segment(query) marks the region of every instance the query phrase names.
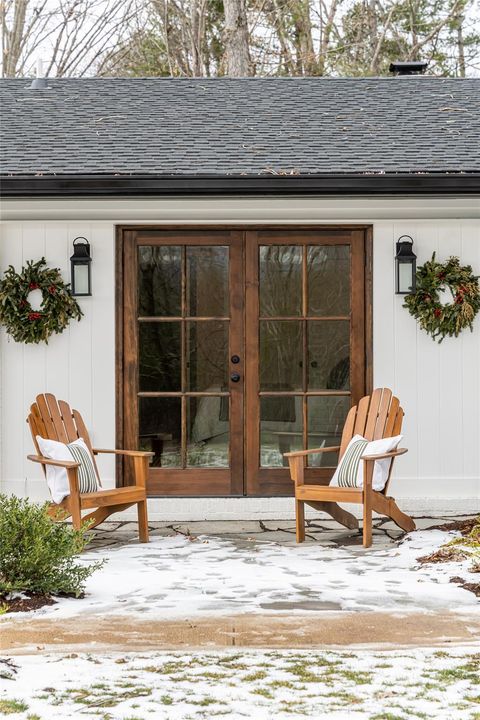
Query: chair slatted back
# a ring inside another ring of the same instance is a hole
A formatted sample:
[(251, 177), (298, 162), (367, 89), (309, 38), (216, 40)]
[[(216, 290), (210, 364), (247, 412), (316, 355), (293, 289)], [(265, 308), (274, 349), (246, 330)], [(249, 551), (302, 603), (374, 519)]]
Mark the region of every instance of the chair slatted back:
[[(370, 441), (400, 435), (404, 414), (398, 398), (393, 396), (392, 391), (387, 388), (379, 388), (374, 390), (371, 396), (365, 396), (359, 401), (358, 405), (351, 408), (346, 419), (342, 435), (339, 458), (342, 457), (350, 441), (354, 435), (359, 434)], [(383, 491), (385, 493), (388, 487), (393, 461), (390, 465), (389, 479)]]
[[(71, 409), (68, 403), (62, 400), (57, 401), (54, 395), (47, 393), (36, 396), (36, 401), (31, 406), (27, 421), (29, 425), (33, 441), (37, 454), (42, 455), (36, 439), (37, 434), (43, 438), (58, 441), (66, 444), (82, 438), (92, 454), (93, 462), (100, 486), (101, 484), (100, 478), (88, 431), (79, 412)], [(46, 474), (45, 466), (42, 466), (45, 474)]]

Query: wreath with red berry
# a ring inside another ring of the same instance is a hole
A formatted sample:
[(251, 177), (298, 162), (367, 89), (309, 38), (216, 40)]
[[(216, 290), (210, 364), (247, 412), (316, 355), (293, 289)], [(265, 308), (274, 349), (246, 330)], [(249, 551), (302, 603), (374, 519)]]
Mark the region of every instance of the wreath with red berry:
[[(472, 331), (474, 318), (480, 309), (480, 291), (478, 277), (474, 275), (471, 266), (461, 266), (458, 257), (451, 257), (443, 264), (436, 262), (434, 253), (431, 260), (418, 268), (416, 275), (416, 291), (406, 297), (404, 305), (424, 330), (440, 343), (446, 336), (457, 337), (463, 329), (468, 328)], [(441, 304), (440, 293), (450, 290), (452, 297), (452, 303)]]
[[(4, 325), (8, 334), (17, 342), (32, 343), (48, 342), (49, 337), (54, 333), (61, 333), (73, 318), (80, 320), (83, 314), (76, 300), (72, 297), (69, 284), (64, 283), (59, 268), (48, 268), (44, 257), (36, 262), (29, 260), (18, 274), (12, 265), (9, 266), (0, 282), (0, 323)], [(35, 290), (41, 290), (43, 298), (39, 311), (33, 310), (29, 302), (29, 294)]]

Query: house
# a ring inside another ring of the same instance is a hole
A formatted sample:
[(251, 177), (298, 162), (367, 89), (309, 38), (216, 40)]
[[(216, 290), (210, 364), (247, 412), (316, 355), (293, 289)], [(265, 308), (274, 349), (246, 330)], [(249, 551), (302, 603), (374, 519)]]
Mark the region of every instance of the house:
[[(389, 78), (141, 79), (51, 79), (43, 90), (20, 78), (1, 81), (2, 268), (45, 257), (69, 281), (74, 238), (86, 237), (91, 249), (92, 295), (77, 298), (85, 316), (45, 344), (23, 345), (11, 341), (2, 329), (1, 489), (37, 499), (46, 497), (46, 486), (38, 468), (25, 459), (32, 448), (25, 417), (36, 395), (47, 390), (82, 410), (97, 446), (141, 447), (154, 452), (149, 481), (151, 519), (293, 517), (292, 489), (282, 452), (337, 443), (348, 407), (376, 385), (392, 387), (405, 408), (404, 434), (409, 453), (398, 461), (391, 490), (408, 512), (480, 511), (480, 318), (472, 331), (436, 344), (418, 325), (395, 290), (395, 246), (401, 235), (411, 236), (418, 265), (435, 253), (442, 262), (454, 254), (480, 274), (480, 80), (401, 76)], [(126, 483), (130, 469), (105, 460), (100, 470), (110, 483)], [(325, 455), (308, 469), (309, 478), (328, 478), (336, 458)]]

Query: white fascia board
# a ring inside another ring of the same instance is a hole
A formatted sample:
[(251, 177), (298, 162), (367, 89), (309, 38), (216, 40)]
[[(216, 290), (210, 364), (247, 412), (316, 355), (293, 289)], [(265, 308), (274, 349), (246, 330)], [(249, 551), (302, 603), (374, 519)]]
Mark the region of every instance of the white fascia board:
[(290, 196), (286, 197), (258, 196), (231, 196), (115, 198), (96, 197), (88, 198), (12, 198), (1, 200), (0, 217), (3, 221), (57, 221), (74, 220), (105, 221), (124, 224), (141, 222), (154, 224), (171, 223), (228, 223), (233, 224), (266, 223), (367, 222), (386, 219), (471, 219), (480, 218), (480, 196), (458, 197), (451, 196), (423, 197), (392, 196), (338, 197)]

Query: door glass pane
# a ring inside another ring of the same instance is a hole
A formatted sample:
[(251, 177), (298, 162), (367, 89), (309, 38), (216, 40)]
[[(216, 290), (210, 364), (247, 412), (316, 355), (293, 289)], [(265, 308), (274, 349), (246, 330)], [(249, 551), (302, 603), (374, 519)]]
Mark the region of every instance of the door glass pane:
[(187, 402), (187, 467), (229, 467), (229, 397), (210, 396), (208, 397), (188, 397)]
[(350, 314), (350, 247), (346, 245), (325, 245), (321, 246), (309, 246), (307, 254), (308, 280), (308, 314), (318, 316), (344, 316)]
[[(349, 396), (332, 397), (318, 396), (308, 398), (307, 402), (308, 416), (308, 448), (318, 448), (336, 446), (340, 444), (344, 423), (352, 402)], [(308, 465), (315, 467), (329, 467), (336, 466), (338, 459), (338, 452), (332, 452), (309, 456)]]
[(145, 317), (172, 316), (181, 316), (181, 248), (177, 246), (139, 246), (138, 251), (138, 314)]
[(308, 321), (308, 390), (348, 390), (350, 386), (349, 378), (350, 372), (350, 321)]
[(171, 322), (139, 322), (139, 391), (144, 392), (175, 392), (181, 390), (181, 355), (180, 322), (175, 321)]
[(156, 467), (181, 467), (181, 399), (168, 397), (139, 397), (139, 444), (142, 449), (156, 453), (151, 464)]
[(220, 246), (193, 246), (186, 248), (187, 276), (187, 315), (194, 317), (229, 317), (228, 283), (229, 247)]
[(260, 247), (259, 266), (260, 276), (260, 316), (294, 316), (301, 315), (302, 309), (302, 246), (287, 246), (269, 245)]
[(260, 391), (290, 391), (303, 389), (303, 342), (302, 321), (260, 321)]
[(228, 358), (228, 321), (199, 321), (187, 323), (187, 368), (188, 390), (199, 392), (207, 391), (212, 392), (225, 390), (227, 386)]
[(292, 396), (284, 397), (278, 396), (276, 397), (261, 397), (260, 402), (260, 464), (264, 467), (279, 467), (288, 465), (288, 461), (283, 457), (283, 453), (303, 449), (303, 423), (302, 396)]

